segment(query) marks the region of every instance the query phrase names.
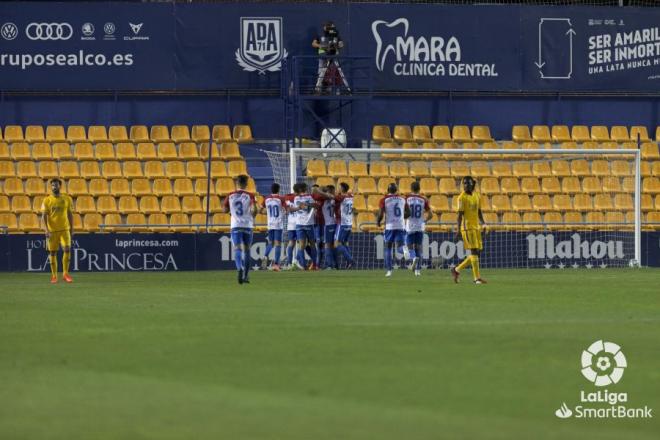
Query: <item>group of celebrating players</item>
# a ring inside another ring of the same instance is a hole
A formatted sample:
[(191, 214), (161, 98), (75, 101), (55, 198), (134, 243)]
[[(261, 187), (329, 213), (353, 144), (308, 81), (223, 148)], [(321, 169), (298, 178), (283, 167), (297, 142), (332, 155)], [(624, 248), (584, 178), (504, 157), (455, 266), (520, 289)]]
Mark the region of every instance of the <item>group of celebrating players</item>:
[[(273, 183), (270, 195), (265, 197), (262, 206), (257, 206), (254, 195), (246, 191), (248, 176), (242, 175), (236, 178), (237, 190), (229, 194), (224, 200), (224, 211), (231, 214), (231, 235), (239, 284), (249, 283), (250, 258), (249, 254), (255, 217), (258, 212), (267, 214), (268, 230), (264, 266), (268, 265), (268, 258), (274, 249), (274, 257), (270, 266), (273, 271), (283, 270), (280, 266), (285, 214), (287, 231), (286, 262), (285, 269), (319, 270), (322, 266), (326, 269), (353, 268), (354, 262), (349, 245), (353, 221), (353, 196), (347, 183), (340, 183), (338, 193), (333, 185), (322, 187), (314, 185), (310, 188), (303, 182), (294, 184), (292, 194), (280, 195), (280, 184)], [(411, 268), (416, 276), (421, 276), (421, 248), (426, 224), (433, 216), (428, 200), (420, 192), (419, 182), (412, 182), (409, 195), (399, 195), (397, 184), (391, 183), (388, 187), (388, 193), (380, 201), (377, 222), (379, 229), (384, 220), (385, 263), (386, 277), (392, 277), (394, 253), (395, 248), (408, 260), (412, 260)], [(486, 282), (480, 277), (479, 258), (482, 248), (481, 230), (485, 228), (481, 207), (481, 195), (475, 191), (476, 181), (467, 175), (463, 180), (463, 191), (458, 199), (458, 212), (457, 239), (462, 238), (465, 247), (470, 253), (465, 260), (451, 270), (454, 281), (458, 282), (461, 270), (471, 265), (475, 284), (482, 284)], [(344, 264), (340, 266), (340, 257), (344, 259)]]

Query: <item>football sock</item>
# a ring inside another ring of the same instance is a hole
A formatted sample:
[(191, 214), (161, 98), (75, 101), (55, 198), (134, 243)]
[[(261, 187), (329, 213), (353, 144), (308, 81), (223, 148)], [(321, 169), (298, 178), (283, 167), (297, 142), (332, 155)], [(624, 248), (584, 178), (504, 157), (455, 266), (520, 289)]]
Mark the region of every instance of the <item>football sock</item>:
[(71, 253), (69, 252), (63, 252), (62, 262), (63, 270), (63, 274), (67, 274), (69, 273), (70, 259)]
[(243, 262), (242, 259), (243, 257), (243, 253), (241, 249), (236, 248), (234, 251), (234, 257), (235, 263), (237, 270), (242, 270), (243, 266)]
[(335, 265), (334, 260), (333, 249), (331, 248), (326, 247), (324, 250), (325, 260), (325, 266), (328, 267), (334, 267)]
[(318, 255), (316, 245), (312, 246), (310, 246), (309, 250), (310, 252), (310, 256), (312, 261), (316, 266), (318, 263)]
[(281, 244), (275, 246), (274, 260), (274, 264), (279, 265), (280, 263), (281, 255), (281, 251), (282, 249)]
[(467, 256), (455, 269), (458, 273), (459, 272), (463, 269), (470, 265), (471, 261), (471, 256)]
[(264, 256), (267, 261), (273, 248), (273, 246), (268, 242), (266, 247)]
[(335, 268), (339, 268), (339, 254), (337, 249), (336, 248), (332, 248), (331, 250), (333, 262)]
[(304, 251), (303, 249), (299, 249), (297, 252), (297, 260), (300, 265), (304, 268), (305, 266), (305, 258)]
[(58, 268), (57, 254), (49, 254), (49, 259), (52, 277), (56, 277), (57, 276)]
[(286, 252), (287, 256), (287, 264), (290, 265), (293, 263), (293, 256), (294, 246), (292, 245), (288, 245), (287, 248)]
[(472, 266), (473, 276), (475, 280), (480, 278), (480, 273), (479, 256), (475, 255), (471, 255), (472, 262)]
[(385, 267), (388, 271), (392, 270), (392, 249), (388, 247), (386, 247), (384, 253)]

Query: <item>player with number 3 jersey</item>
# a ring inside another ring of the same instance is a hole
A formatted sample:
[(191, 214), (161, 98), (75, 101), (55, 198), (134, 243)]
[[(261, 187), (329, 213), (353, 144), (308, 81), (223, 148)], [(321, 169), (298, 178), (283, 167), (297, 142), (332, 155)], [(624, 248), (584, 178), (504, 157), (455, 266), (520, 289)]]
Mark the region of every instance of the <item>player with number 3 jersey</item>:
[(236, 179), (237, 190), (228, 194), (224, 201), (224, 212), (231, 214), (231, 236), (234, 247), (234, 252), (235, 262), (238, 273), (238, 284), (249, 283), (248, 274), (250, 266), (250, 258), (249, 254), (253, 236), (254, 218), (256, 211), (255, 196), (251, 193), (246, 191), (248, 180), (248, 176), (244, 175), (239, 175)]

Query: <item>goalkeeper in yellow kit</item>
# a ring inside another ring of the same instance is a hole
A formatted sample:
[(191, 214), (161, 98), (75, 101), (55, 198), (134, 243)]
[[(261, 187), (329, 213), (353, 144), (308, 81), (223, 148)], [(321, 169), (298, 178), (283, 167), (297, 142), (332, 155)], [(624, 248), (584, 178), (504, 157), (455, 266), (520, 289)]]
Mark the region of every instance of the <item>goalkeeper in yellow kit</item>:
[(58, 178), (51, 181), (51, 188), (52, 194), (44, 199), (41, 207), (42, 217), (42, 223), (44, 227), (49, 255), (49, 259), (51, 270), (51, 283), (55, 284), (58, 280), (57, 276), (58, 270), (57, 253), (61, 245), (63, 252), (62, 263), (63, 275), (63, 279), (68, 283), (74, 282), (69, 274), (69, 267), (71, 255), (71, 242), (73, 234), (73, 205), (71, 197), (60, 192), (61, 188), (61, 182)]
[[(481, 230), (486, 228), (486, 226), (481, 209), (481, 195), (475, 191), (476, 181), (470, 176), (463, 177), (463, 191), (458, 198), (458, 230), (463, 241), (465, 249), (471, 252), (457, 267), (450, 269), (455, 283), (458, 283), (460, 271), (471, 264), (475, 284), (484, 284), (487, 282), (480, 277), (480, 272), (479, 259), (483, 246)], [(459, 236), (457, 232), (457, 241)]]

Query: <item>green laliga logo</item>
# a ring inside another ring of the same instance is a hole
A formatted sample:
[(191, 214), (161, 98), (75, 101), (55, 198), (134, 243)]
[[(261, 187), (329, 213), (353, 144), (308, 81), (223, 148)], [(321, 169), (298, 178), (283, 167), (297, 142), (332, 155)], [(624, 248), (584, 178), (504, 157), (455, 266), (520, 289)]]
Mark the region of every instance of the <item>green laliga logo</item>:
[(583, 351), (581, 359), (582, 365), (582, 375), (596, 386), (600, 387), (618, 383), (623, 376), (624, 370), (627, 366), (626, 358), (619, 345), (611, 342), (605, 342), (599, 340), (591, 344), (588, 349)]

